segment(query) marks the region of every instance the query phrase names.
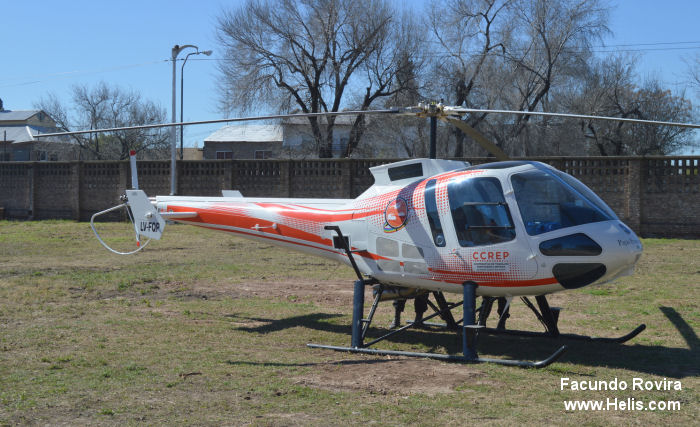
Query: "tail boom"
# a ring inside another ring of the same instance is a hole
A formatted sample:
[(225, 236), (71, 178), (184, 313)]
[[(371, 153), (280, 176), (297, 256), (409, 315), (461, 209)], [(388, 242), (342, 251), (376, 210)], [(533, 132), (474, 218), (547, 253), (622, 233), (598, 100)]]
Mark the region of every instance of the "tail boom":
[(343, 228), (352, 227), (352, 207), (344, 200), (292, 199), (251, 199), (239, 197), (196, 197), (158, 196), (155, 205), (161, 215), (180, 223), (198, 226), (237, 234), (245, 238), (273, 244), (346, 263), (348, 263), (347, 257), (342, 249), (334, 246), (333, 233), (324, 229), (325, 225), (341, 223)]

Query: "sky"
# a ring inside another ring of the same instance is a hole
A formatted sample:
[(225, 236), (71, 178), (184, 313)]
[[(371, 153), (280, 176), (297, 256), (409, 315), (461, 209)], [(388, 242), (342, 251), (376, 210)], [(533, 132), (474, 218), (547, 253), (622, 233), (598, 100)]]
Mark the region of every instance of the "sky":
[[(2, 53), (0, 61), (0, 96), (7, 110), (29, 110), (50, 92), (68, 103), (72, 86), (85, 84), (92, 87), (101, 81), (135, 91), (166, 108), (169, 121), (171, 116), (172, 82), (171, 48), (175, 45), (195, 44), (201, 51), (213, 50), (211, 57), (192, 55), (185, 66), (184, 91), (184, 121), (194, 121), (224, 118), (217, 108), (218, 97), (216, 60), (221, 57), (222, 50), (216, 42), (215, 27), (221, 11), (237, 7), (242, 1), (126, 0), (115, 1), (95, 0), (38, 0), (31, 2), (0, 0)], [(611, 2), (610, 28), (613, 33), (597, 51), (625, 50), (640, 56), (640, 78), (657, 78), (675, 91), (682, 91), (686, 86), (686, 60), (700, 54), (700, 33), (696, 23), (700, 15), (700, 0), (617, 0)], [(185, 146), (201, 145), (203, 139), (223, 125), (203, 125), (185, 128)], [(690, 89), (685, 92), (697, 105), (700, 101), (697, 91)], [(179, 94), (181, 61), (177, 63), (177, 89)], [(420, 8), (422, 2), (415, 0), (412, 7)], [(193, 50), (184, 50), (178, 58), (182, 57)]]

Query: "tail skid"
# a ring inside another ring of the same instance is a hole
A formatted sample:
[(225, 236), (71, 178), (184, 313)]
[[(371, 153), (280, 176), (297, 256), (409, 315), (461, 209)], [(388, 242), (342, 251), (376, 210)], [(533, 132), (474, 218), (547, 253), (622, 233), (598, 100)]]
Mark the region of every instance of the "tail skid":
[[(165, 221), (152, 204), (146, 195), (144, 191), (135, 189), (133, 190), (126, 190), (126, 194), (123, 198), (124, 203), (94, 214), (91, 218), (90, 225), (98, 240), (105, 248), (114, 253), (120, 255), (127, 255), (136, 253), (143, 249), (153, 239), (159, 240), (165, 227)], [(97, 217), (123, 208), (125, 208), (128, 216), (134, 227), (135, 238), (137, 247), (135, 250), (122, 252), (114, 249), (104, 242), (96, 228), (94, 222)], [(145, 242), (140, 241), (142, 237), (148, 238)]]

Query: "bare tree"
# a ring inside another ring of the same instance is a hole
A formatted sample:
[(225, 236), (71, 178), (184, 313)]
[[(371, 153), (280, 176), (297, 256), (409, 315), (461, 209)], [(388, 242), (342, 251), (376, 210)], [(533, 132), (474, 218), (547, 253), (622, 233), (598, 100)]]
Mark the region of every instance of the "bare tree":
[[(222, 106), (225, 110), (258, 111), (264, 107), (271, 107), (281, 112), (297, 109), (303, 113), (335, 112), (347, 106), (347, 94), (358, 87), (361, 95), (358, 108), (365, 110), (379, 98), (390, 96), (400, 90), (404, 83), (396, 78), (401, 68), (401, 60), (407, 54), (414, 58), (420, 41), (409, 16), (402, 16), (394, 11), (385, 0), (362, 1), (358, 0), (259, 0), (249, 0), (238, 9), (224, 13), (218, 21), (217, 36), (226, 53), (219, 67), (222, 74)], [(320, 157), (330, 157), (335, 119), (331, 116), (323, 122), (314, 117), (308, 118)], [(361, 116), (354, 122), (346, 155), (356, 148), (363, 131), (364, 121)]]
[[(601, 37), (607, 31), (607, 11), (598, 0), (563, 0), (554, 2), (545, 0), (518, 0), (516, 6), (517, 36), (506, 51), (512, 84), (508, 99), (503, 100), (509, 108), (526, 111), (547, 110), (551, 103), (549, 97), (553, 88), (566, 80), (566, 71), (572, 69), (572, 65), (582, 63), (581, 59), (589, 59), (591, 43)], [(532, 146), (527, 134), (528, 123), (533, 120), (531, 116), (517, 116), (502, 138), (520, 146), (519, 155), (530, 155), (538, 153), (537, 147)]]
[[(112, 87), (103, 82), (92, 88), (82, 85), (73, 86), (71, 104), (67, 106), (53, 93), (37, 102), (36, 107), (45, 111), (54, 119), (59, 127), (67, 131), (144, 125), (162, 123), (166, 121), (166, 114), (164, 110), (151, 101), (142, 99), (136, 92), (124, 90), (118, 87)], [(132, 130), (71, 136), (73, 140), (90, 158), (103, 159), (127, 159), (131, 150), (138, 152), (148, 151), (149, 156), (153, 158), (165, 157), (169, 148), (168, 133), (159, 128), (147, 130)]]
[[(569, 110), (581, 113), (624, 118), (685, 122), (692, 120), (692, 104), (682, 95), (674, 95), (654, 79), (637, 86), (634, 77), (635, 59), (624, 54), (623, 56), (611, 56), (598, 61), (591, 61), (590, 65), (584, 68), (585, 75), (574, 97), (565, 103)], [(659, 126), (630, 124), (622, 122), (603, 122), (592, 120), (579, 121), (580, 129), (585, 139), (592, 143), (595, 153), (601, 155), (661, 155), (670, 154), (692, 144), (691, 137), (692, 133), (689, 129)]]
[[(447, 88), (447, 102), (476, 108), (550, 111), (556, 107), (557, 88), (570, 86), (576, 78), (576, 70), (591, 56), (590, 44), (606, 31), (607, 13), (598, 0), (563, 0), (559, 1), (533, 0), (449, 0), (435, 6), (431, 13), (430, 26), (442, 54), (438, 60), (436, 77), (439, 83)], [(490, 138), (501, 148), (517, 155), (535, 155), (551, 148), (547, 140), (555, 123), (546, 118), (534, 119), (529, 116), (512, 117), (501, 115), (472, 114), (462, 118), (465, 122)], [(463, 134), (455, 133), (454, 156), (463, 156)]]
[[(433, 4), (429, 14), (429, 25), (440, 53), (436, 57), (436, 82), (443, 87), (434, 88), (434, 93), (442, 93), (449, 104), (460, 105), (473, 108), (491, 108), (495, 97), (493, 92), (500, 84), (493, 85), (493, 76), (498, 72), (513, 31), (513, 21), (510, 16), (513, 0), (449, 0)], [(456, 127), (453, 131), (455, 138), (453, 157), (464, 157), (464, 134)], [(463, 118), (470, 127), (477, 127), (486, 118), (486, 114), (474, 114)]]
[(688, 70), (688, 76), (690, 80), (690, 84), (695, 87), (699, 94), (700, 92), (700, 53), (691, 60), (687, 60)]
[[(371, 135), (373, 141), (381, 141), (370, 151), (385, 157), (428, 157), (428, 147), (426, 135), (426, 121), (411, 117), (395, 116), (373, 116), (367, 127), (367, 133)], [(384, 108), (400, 107), (416, 105), (423, 100), (420, 84), (420, 67), (416, 65), (408, 54), (404, 53), (400, 61), (400, 66), (395, 78), (401, 88), (389, 97), (384, 99)]]
[[(625, 150), (625, 154), (642, 155), (668, 155), (690, 146), (695, 145), (692, 139), (693, 131), (687, 128), (634, 124), (628, 126)], [(638, 105), (640, 118), (651, 120), (679, 122), (692, 122), (692, 104), (683, 94), (675, 95), (669, 90), (662, 87), (657, 80), (650, 80), (641, 87), (635, 90), (631, 94), (634, 103)]]
[[(642, 114), (638, 103), (634, 102), (631, 95), (634, 90), (634, 71), (636, 59), (628, 55), (621, 55), (607, 57), (594, 62), (583, 68), (580, 87), (572, 91), (573, 97), (563, 101), (569, 110), (583, 114), (628, 118), (640, 118)], [(622, 154), (624, 150), (623, 134), (625, 124), (621, 122), (601, 122), (593, 120), (581, 120), (580, 129), (585, 139), (592, 144), (599, 155)]]

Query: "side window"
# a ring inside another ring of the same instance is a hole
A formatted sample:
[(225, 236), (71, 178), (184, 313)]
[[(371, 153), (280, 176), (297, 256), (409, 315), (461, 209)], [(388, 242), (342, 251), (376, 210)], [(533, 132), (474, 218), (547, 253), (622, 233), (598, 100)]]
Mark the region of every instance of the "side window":
[(438, 247), (444, 247), (446, 243), (444, 234), (438, 211), (435, 192), (436, 190), (436, 180), (429, 180), (425, 188), (425, 208), (432, 234), (434, 244)]
[(457, 238), (462, 247), (466, 247), (493, 244), (509, 241), (515, 239), (515, 232), (511, 216), (504, 198), (502, 188), (498, 179), (494, 178), (472, 178), (451, 182), (448, 186), (448, 196)]

